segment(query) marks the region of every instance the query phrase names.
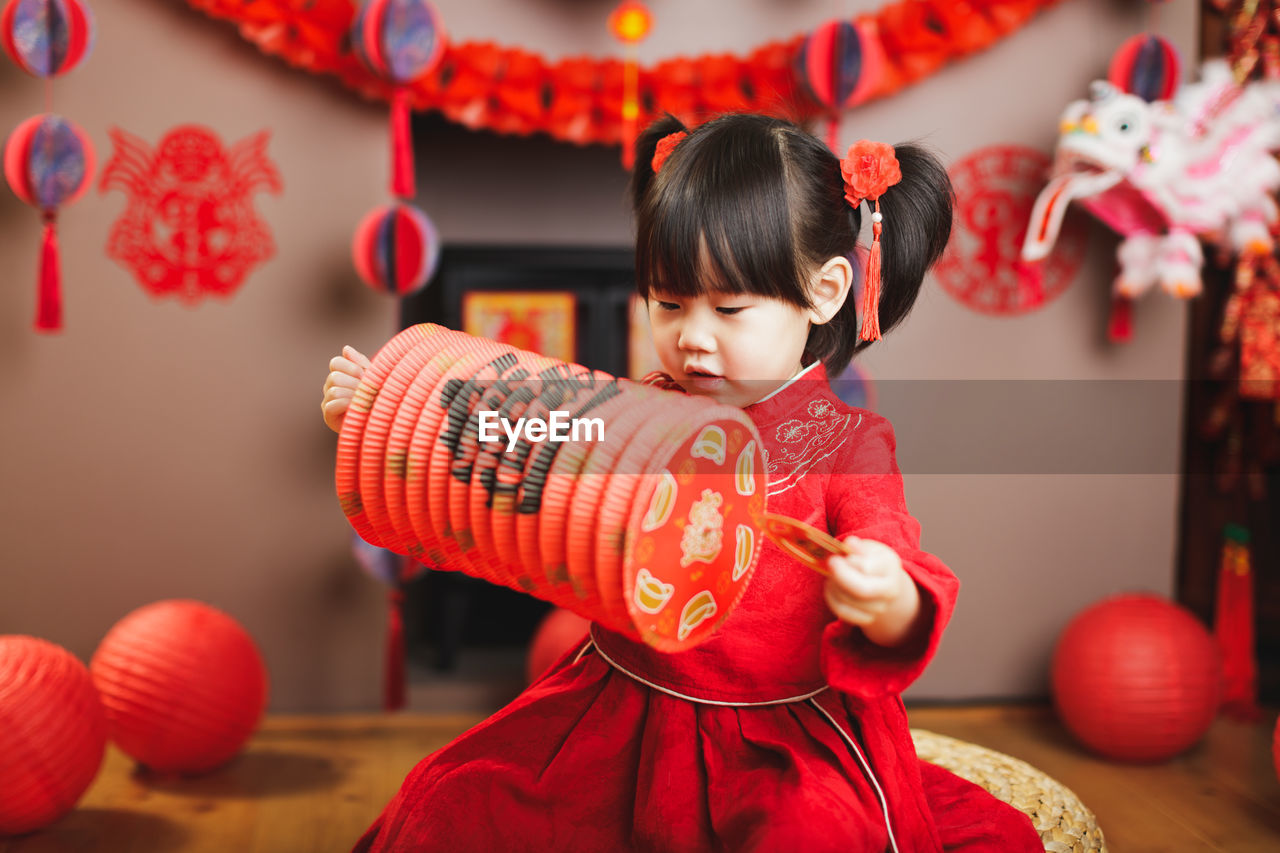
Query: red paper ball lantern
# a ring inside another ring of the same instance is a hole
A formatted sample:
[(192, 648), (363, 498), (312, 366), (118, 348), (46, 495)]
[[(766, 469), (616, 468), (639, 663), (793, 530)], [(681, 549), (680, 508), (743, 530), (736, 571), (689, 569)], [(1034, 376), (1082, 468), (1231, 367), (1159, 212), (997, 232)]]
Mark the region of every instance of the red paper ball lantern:
[(108, 731), (101, 701), (86, 667), (75, 656), (53, 643), (30, 636), (0, 635), (0, 835), (20, 834), (44, 827), (70, 810), (93, 781), (102, 763)]
[(91, 53), (94, 37), (94, 21), (88, 6), (78, 0), (10, 0), (0, 15), (0, 44), (19, 67), (33, 75), (46, 78), (57, 76), (73, 69)]
[(1179, 84), (1181, 73), (1181, 63), (1179, 54), (1171, 42), (1164, 38), (1150, 33), (1135, 35), (1125, 41), (1113, 56), (1108, 69), (1108, 81), (1124, 92), (1138, 96), (1149, 102), (1172, 98)]
[(585, 638), (590, 625), (589, 620), (569, 610), (557, 608), (550, 611), (538, 625), (532, 638), (526, 662), (527, 681), (531, 683), (539, 677), (567, 652)]
[(267, 676), (259, 651), (248, 633), (231, 616), (198, 601), (165, 600), (139, 608), (121, 619), (102, 640), (89, 665), (103, 700), (111, 738), (127, 755), (160, 772), (197, 773), (219, 767), (237, 754), (255, 730), (266, 706)]
[(57, 331), (62, 325), (61, 278), (56, 223), (59, 208), (76, 200), (89, 187), (95, 166), (94, 149), (88, 137), (73, 123), (57, 115), (41, 114), (21, 122), (9, 136), (4, 149), (4, 171), (7, 182), (19, 199), (43, 211), (44, 225), (39, 265), (36, 328), (42, 331)]
[(1109, 598), (1085, 610), (1070, 622), (1057, 643), (1052, 664), (1052, 690), (1056, 709), (1065, 726), (1082, 744), (1103, 756), (1121, 761), (1150, 762), (1166, 760), (1190, 748), (1206, 733), (1219, 707), (1220, 659), (1214, 639), (1196, 617), (1184, 608), (1151, 594), (1127, 594)]
[(832, 20), (821, 25), (806, 37), (796, 57), (798, 76), (814, 100), (828, 111), (828, 144), (834, 150), (838, 149), (836, 138), (839, 111), (847, 109), (870, 98), (883, 78), (886, 59), (878, 37), (861, 24), (843, 20)]
[(439, 261), (440, 241), (436, 228), (424, 212), (415, 206), (404, 203), (395, 203), (374, 209), (362, 220), (355, 233), (352, 250), (355, 267), (361, 278), (375, 290), (399, 296), (412, 294), (424, 286), (434, 274)]

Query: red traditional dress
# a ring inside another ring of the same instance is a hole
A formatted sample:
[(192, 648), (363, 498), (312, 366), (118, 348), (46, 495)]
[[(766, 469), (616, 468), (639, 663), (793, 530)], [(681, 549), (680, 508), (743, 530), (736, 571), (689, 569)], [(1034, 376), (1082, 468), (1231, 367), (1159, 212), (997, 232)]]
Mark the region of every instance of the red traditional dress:
[(860, 630), (834, 619), (822, 596), (823, 578), (765, 542), (753, 579), (740, 603), (715, 636), (688, 652), (665, 654), (594, 625), (589, 638), (503, 710), (419, 763), (355, 851), (789, 851), (859, 853), (946, 851), (1043, 851), (1029, 818), (976, 786), (917, 758), (900, 695), (931, 659), (955, 603), (958, 582), (937, 558), (919, 549), (919, 525), (906, 511), (891, 425), (883, 418), (840, 402), (818, 363), (763, 400), (746, 408), (767, 447), (769, 510), (800, 519), (837, 535), (876, 539), (893, 547), (918, 586), (928, 628), (907, 646), (889, 649), (870, 643)]

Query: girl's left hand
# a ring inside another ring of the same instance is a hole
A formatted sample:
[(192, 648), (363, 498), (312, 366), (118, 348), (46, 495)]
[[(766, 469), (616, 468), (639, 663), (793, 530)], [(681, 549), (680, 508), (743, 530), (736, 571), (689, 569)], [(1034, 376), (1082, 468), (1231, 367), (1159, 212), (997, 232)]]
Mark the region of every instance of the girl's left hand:
[(827, 563), (832, 574), (825, 586), (825, 598), (833, 613), (844, 622), (862, 628), (868, 638), (880, 645), (893, 646), (903, 641), (909, 633), (920, 610), (919, 593), (914, 581), (903, 567), (900, 557), (891, 547), (875, 540), (847, 537), (842, 541), (854, 552), (847, 556), (831, 556)]

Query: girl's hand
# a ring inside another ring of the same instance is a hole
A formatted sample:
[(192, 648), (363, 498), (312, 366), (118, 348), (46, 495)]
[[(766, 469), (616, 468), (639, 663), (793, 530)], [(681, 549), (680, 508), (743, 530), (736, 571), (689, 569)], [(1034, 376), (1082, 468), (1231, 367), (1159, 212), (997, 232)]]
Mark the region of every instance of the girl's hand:
[(906, 571), (898, 555), (892, 548), (875, 540), (847, 537), (842, 541), (854, 552), (847, 556), (831, 556), (827, 563), (832, 575), (825, 585), (825, 598), (833, 613), (842, 621), (861, 628), (868, 638), (879, 645), (891, 647), (902, 643), (913, 630), (920, 608), (919, 592), (914, 581)]
[(342, 423), (363, 373), (370, 365), (368, 358), (352, 347), (344, 346), (342, 355), (333, 358), (330, 363), (330, 371), (323, 388), (322, 412), (325, 424), (335, 432), (340, 432)]

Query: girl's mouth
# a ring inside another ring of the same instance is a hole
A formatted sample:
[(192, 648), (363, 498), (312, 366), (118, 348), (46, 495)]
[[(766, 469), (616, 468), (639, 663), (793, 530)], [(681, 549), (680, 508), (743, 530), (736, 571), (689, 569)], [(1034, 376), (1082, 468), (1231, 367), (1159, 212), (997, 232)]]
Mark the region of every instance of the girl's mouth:
[(695, 390), (703, 392), (715, 391), (721, 388), (725, 382), (724, 377), (696, 368), (687, 368), (685, 372), (690, 383)]

